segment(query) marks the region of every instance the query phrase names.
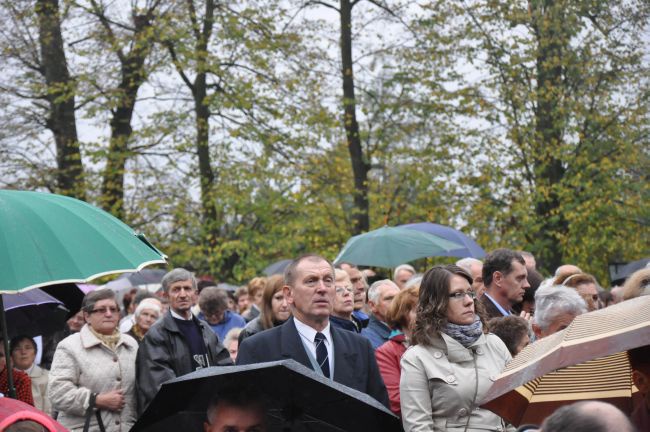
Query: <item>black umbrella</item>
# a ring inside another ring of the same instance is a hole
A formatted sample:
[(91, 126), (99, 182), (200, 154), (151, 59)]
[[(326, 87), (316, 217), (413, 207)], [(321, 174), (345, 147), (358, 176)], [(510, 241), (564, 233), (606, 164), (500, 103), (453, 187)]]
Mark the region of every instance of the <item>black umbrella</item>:
[(258, 394), (267, 400), (269, 431), (357, 431), (364, 430), (382, 432), (401, 431), (400, 420), (375, 399), (363, 393), (325, 378), (293, 360), (289, 360), (238, 366), (211, 367), (165, 382), (149, 406), (131, 430), (131, 432), (144, 431), (170, 432), (200, 430), (205, 419), (209, 401), (223, 389), (238, 387), (253, 387)]
[(293, 260), (289, 259), (283, 259), (285, 260), (278, 261), (266, 267), (263, 271), (267, 276), (271, 276), (277, 274), (283, 274), (283, 273), (285, 269)]
[(33, 289), (22, 293), (12, 294), (2, 294), (3, 301), (6, 318), (8, 337), (11, 338), (20, 335), (26, 335), (32, 337), (40, 335), (49, 335), (63, 328), (63, 326), (67, 318), (68, 310), (64, 308), (60, 301), (39, 289)]

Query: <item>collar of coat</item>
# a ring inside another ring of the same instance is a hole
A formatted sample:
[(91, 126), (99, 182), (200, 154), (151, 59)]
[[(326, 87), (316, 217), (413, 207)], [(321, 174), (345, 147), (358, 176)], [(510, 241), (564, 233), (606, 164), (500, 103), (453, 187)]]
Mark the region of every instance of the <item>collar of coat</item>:
[[(102, 344), (101, 340), (94, 335), (90, 329), (88, 324), (85, 324), (79, 332), (83, 348), (87, 349), (94, 346), (100, 345)], [(117, 342), (116, 349), (122, 345), (126, 346), (128, 348), (133, 348), (137, 349), (138, 345), (136, 341), (131, 337), (127, 335), (121, 334), (120, 340)]]
[(461, 344), (451, 337), (444, 333), (440, 333), (440, 337), (434, 337), (430, 339), (431, 345), (434, 348), (443, 351), (447, 356), (450, 362), (458, 363), (466, 361), (473, 361), (473, 352), (476, 347), (484, 345), (488, 342), (485, 334), (482, 334), (470, 347), (466, 348)]

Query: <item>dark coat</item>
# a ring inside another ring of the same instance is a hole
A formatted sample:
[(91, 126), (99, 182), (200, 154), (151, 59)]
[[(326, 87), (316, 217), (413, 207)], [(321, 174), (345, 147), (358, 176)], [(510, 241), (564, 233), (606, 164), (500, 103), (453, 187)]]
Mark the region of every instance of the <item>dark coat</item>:
[(332, 326), (357, 333), (360, 333), (362, 329), (361, 325), (357, 318), (353, 314), (350, 320), (338, 317), (331, 315), (330, 318), (330, 323)]
[[(330, 325), (330, 329), (334, 351), (334, 381), (360, 391), (369, 395), (388, 407), (388, 397), (386, 389), (378, 369), (373, 350), (368, 340), (352, 332), (343, 330)], [(238, 365), (282, 360), (290, 358), (313, 370), (312, 366), (299, 335), (292, 318), (283, 324), (247, 338), (240, 344), (237, 360)]]
[[(136, 363), (136, 385), (137, 391), (138, 413), (141, 414), (154, 397), (162, 384), (166, 381), (194, 371), (192, 367), (192, 361), (189, 348), (185, 338), (178, 328), (170, 312), (168, 312), (149, 329), (139, 347)], [(209, 366), (232, 365), (229, 353), (218, 341), (216, 336), (208, 324), (193, 316), (193, 320), (199, 325), (208, 356)]]
[(489, 298), (484, 295), (479, 298), (479, 301), (482, 305), (486, 322), (493, 318), (499, 318), (504, 316)]
[(259, 316), (248, 322), (240, 333), (238, 339), (238, 343), (241, 344), (245, 338), (249, 337), (260, 332), (265, 330), (263, 327)]

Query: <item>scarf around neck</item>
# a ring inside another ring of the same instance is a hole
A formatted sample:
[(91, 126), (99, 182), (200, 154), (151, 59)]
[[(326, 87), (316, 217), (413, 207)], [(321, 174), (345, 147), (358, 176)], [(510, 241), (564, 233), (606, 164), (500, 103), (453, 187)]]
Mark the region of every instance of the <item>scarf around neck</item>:
[(460, 325), (448, 322), (445, 326), (443, 332), (458, 342), (466, 348), (473, 344), (483, 333), (482, 323), (478, 315), (475, 315), (474, 321), (472, 324), (464, 325)]
[(89, 327), (90, 331), (106, 346), (114, 352), (120, 340), (121, 334), (117, 328), (115, 330), (111, 335), (105, 335), (95, 331), (90, 325)]

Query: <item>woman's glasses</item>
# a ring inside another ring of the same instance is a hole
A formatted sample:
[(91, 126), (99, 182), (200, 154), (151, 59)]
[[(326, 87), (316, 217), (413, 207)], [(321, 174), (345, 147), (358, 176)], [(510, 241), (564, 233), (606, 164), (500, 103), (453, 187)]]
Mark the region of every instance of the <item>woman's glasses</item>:
[(476, 297), (476, 293), (473, 291), (458, 291), (460, 292), (456, 292), (449, 295), (450, 299), (455, 300), (462, 300), (467, 296), (469, 296), (473, 301)]
[(112, 313), (110, 314), (115, 314), (118, 312), (118, 308), (114, 307), (102, 307), (104, 308), (99, 308), (91, 310), (91, 313), (96, 313), (105, 314), (109, 311)]

